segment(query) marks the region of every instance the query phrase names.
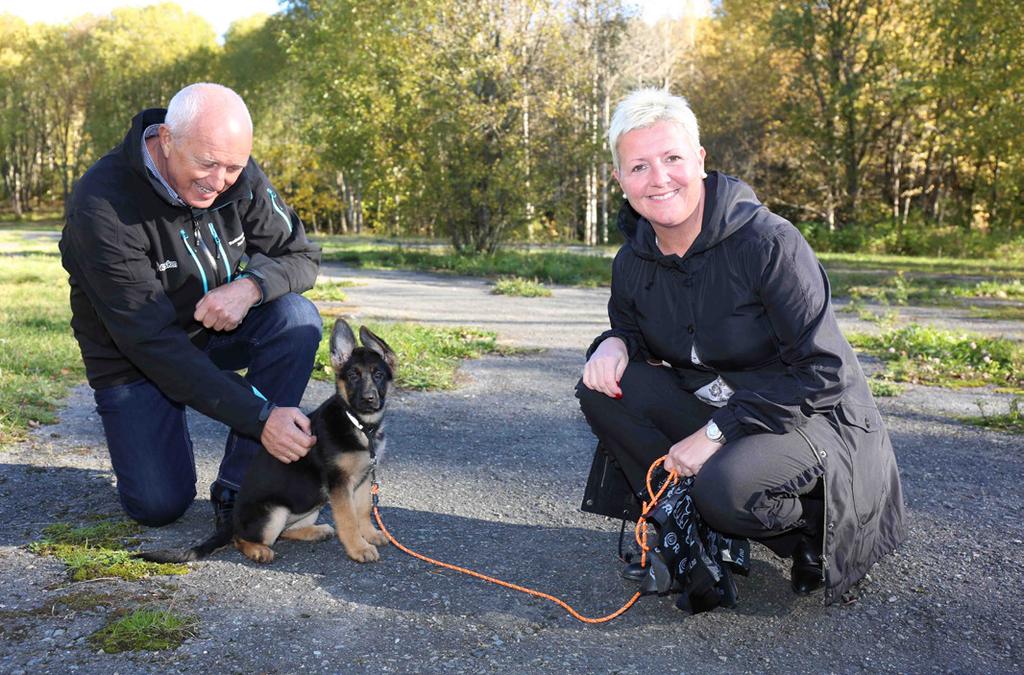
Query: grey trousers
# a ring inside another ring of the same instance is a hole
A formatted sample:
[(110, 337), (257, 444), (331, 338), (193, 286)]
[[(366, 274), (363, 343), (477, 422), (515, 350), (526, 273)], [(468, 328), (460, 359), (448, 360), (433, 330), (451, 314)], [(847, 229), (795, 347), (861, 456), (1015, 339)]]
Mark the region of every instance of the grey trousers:
[[(707, 525), (726, 535), (759, 541), (781, 556), (790, 557), (800, 538), (819, 536), (824, 515), (821, 468), (809, 444), (795, 431), (784, 434), (756, 434), (729, 441), (709, 459), (697, 474), (691, 495), (698, 510)], [(633, 494), (646, 496), (645, 479), (649, 465), (668, 452), (670, 446), (703, 427), (715, 410), (687, 391), (679, 374), (671, 369), (633, 360), (627, 367), (620, 382), (624, 397), (616, 400), (578, 383), (577, 393), (583, 413), (602, 446), (620, 467)]]

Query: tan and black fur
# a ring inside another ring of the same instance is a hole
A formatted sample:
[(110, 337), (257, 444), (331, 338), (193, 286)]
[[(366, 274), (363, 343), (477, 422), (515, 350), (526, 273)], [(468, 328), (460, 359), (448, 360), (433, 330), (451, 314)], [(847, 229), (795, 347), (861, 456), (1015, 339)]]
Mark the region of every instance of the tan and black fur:
[[(331, 335), (331, 355), (337, 391), (309, 416), (317, 443), (306, 456), (287, 465), (262, 452), (252, 462), (237, 497), (231, 526), (223, 528), (198, 546), (182, 551), (139, 552), (141, 558), (163, 562), (196, 560), (231, 542), (247, 557), (258, 562), (271, 562), (275, 555), (271, 547), (279, 538), (318, 542), (336, 535), (350, 558), (362, 563), (379, 560), (378, 546), (386, 544), (388, 539), (371, 523), (370, 475), (373, 463), (385, 447), (382, 421), (397, 362), (389, 345), (364, 326), (359, 329), (363, 347), (358, 347), (352, 330), (344, 320), (337, 319)], [(323, 506), (330, 502), (335, 526), (314, 524)]]

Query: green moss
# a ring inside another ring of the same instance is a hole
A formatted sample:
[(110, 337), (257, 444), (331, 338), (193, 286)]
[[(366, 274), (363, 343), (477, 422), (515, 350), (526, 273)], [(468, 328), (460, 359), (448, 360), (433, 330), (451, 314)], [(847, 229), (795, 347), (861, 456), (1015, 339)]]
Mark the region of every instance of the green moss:
[(53, 545), (61, 544), (89, 546), (97, 548), (118, 548), (137, 543), (132, 537), (141, 533), (142, 529), (137, 523), (125, 520), (104, 520), (90, 525), (75, 526), (65, 523), (56, 523), (46, 526), (42, 532), (44, 539), (37, 543)]
[(198, 621), (195, 617), (177, 615), (168, 610), (152, 609), (139, 609), (110, 623), (90, 637), (90, 641), (105, 652), (110, 653), (145, 650), (156, 651), (176, 649), (188, 638), (194, 636)]
[(188, 567), (180, 564), (153, 563), (135, 558), (124, 546), (137, 543), (133, 536), (142, 531), (139, 525), (128, 521), (103, 521), (89, 525), (76, 527), (62, 522), (50, 525), (43, 529), (44, 538), (28, 545), (28, 550), (36, 555), (56, 557), (67, 566), (69, 577), (74, 581), (113, 577), (131, 581), (156, 575), (180, 575), (188, 573)]

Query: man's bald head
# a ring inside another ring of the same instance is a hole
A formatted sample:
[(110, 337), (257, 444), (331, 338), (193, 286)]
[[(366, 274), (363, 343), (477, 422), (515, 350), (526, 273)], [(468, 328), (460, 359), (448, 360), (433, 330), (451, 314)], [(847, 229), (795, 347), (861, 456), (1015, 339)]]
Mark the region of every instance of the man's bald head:
[(195, 83), (185, 87), (175, 94), (169, 102), (164, 123), (174, 135), (186, 136), (198, 125), (209, 119), (226, 122), (240, 131), (244, 130), (251, 134), (253, 129), (252, 121), (245, 103), (239, 95), (228, 87), (213, 83)]
[(167, 114), (159, 135), (162, 163), (160, 171), (185, 202), (193, 207), (207, 208), (235, 182), (248, 161), (252, 145), (252, 121), (245, 104), (237, 93), (221, 85), (209, 83), (196, 83), (183, 88), (170, 101)]

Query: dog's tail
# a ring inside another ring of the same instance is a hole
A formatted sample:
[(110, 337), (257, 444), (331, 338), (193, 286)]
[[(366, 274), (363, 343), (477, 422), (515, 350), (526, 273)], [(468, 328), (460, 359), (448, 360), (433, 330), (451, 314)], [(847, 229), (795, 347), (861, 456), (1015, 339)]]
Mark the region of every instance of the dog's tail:
[(189, 549), (169, 549), (150, 551), (138, 551), (134, 553), (135, 557), (151, 562), (162, 563), (181, 563), (197, 561), (208, 556), (215, 551), (229, 544), (234, 536), (234, 528), (230, 519), (224, 519), (228, 522), (223, 523), (209, 538)]

